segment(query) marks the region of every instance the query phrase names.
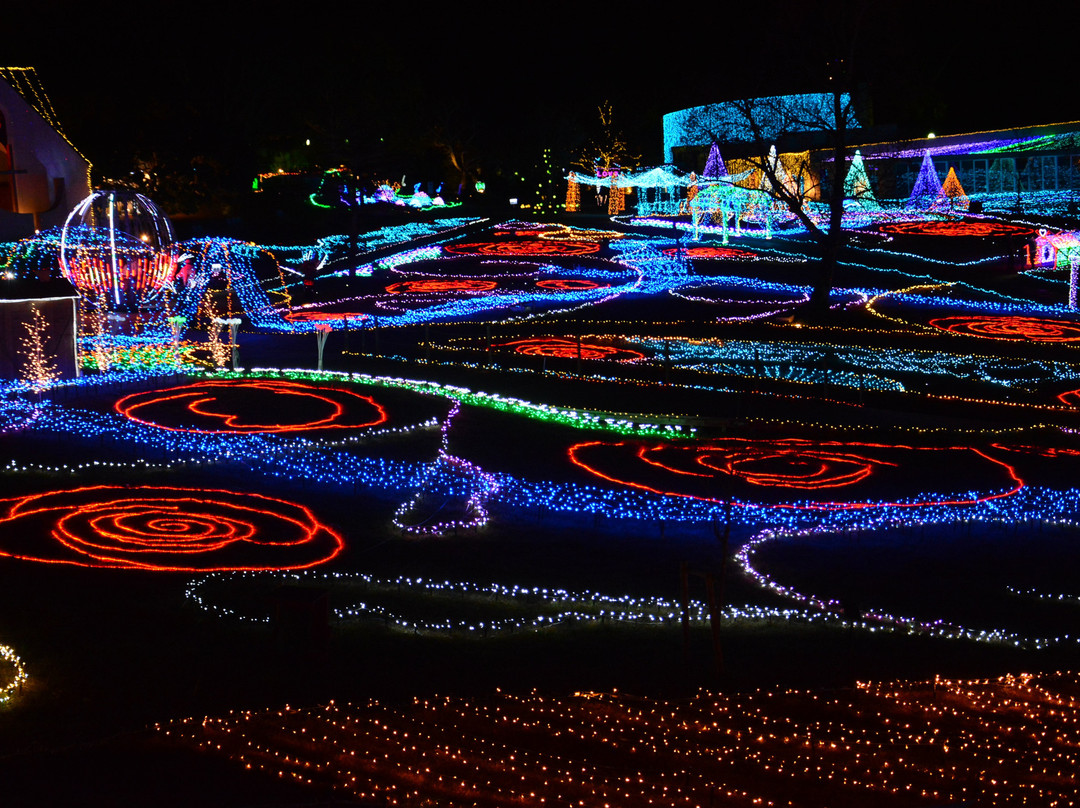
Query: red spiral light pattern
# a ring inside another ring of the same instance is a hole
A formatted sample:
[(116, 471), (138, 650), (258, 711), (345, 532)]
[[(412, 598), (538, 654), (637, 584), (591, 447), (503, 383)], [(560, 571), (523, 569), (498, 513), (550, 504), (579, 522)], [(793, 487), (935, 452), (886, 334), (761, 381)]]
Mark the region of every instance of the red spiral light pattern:
[(844, 502), (774, 503), (767, 507), (826, 509), (851, 509), (903, 505), (966, 504), (1011, 495), (1024, 485), (1013, 467), (970, 447), (924, 448), (863, 443), (818, 442), (800, 439), (748, 439), (728, 438), (705, 442), (668, 442), (656, 444), (593, 441), (574, 444), (568, 451), (570, 462), (600, 479), (649, 492), (715, 502), (728, 501), (742, 506), (732, 480), (760, 488), (809, 492), (858, 486), (876, 473), (892, 471), (892, 482), (910, 482), (913, 460), (926, 461), (926, 452), (959, 452), (965, 460), (974, 455), (992, 464), (984, 469), (1004, 473), (1011, 486), (1007, 491), (969, 499), (926, 502)]
[(746, 258), (757, 257), (756, 253), (738, 248), (700, 246), (702, 247), (678, 248), (667, 248), (661, 251), (665, 256), (676, 256), (683, 255), (689, 258), (696, 259)]
[(579, 255), (593, 254), (599, 251), (601, 245), (588, 241), (560, 241), (548, 239), (520, 239), (514, 240), (451, 244), (444, 247), (447, 252), (463, 255), (511, 256)]
[(549, 279), (541, 280), (536, 282), (537, 287), (547, 289), (558, 291), (583, 291), (601, 288), (607, 288), (611, 284), (603, 283), (598, 283), (594, 281), (586, 279)]
[(473, 293), (487, 292), (496, 289), (498, 284), (496, 280), (478, 279), (458, 279), (454, 280), (434, 278), (399, 282), (386, 287), (386, 292), (390, 294), (443, 294), (456, 292)]
[(519, 354), (552, 358), (585, 359), (612, 359), (620, 361), (631, 361), (645, 359), (644, 354), (635, 350), (590, 343), (579, 343), (574, 340), (555, 337), (538, 337), (502, 343), (496, 347), (513, 348), (514, 352)]
[[(131, 394), (117, 401), (113, 409), (136, 422), (168, 430), (207, 434), (240, 434), (296, 432), (325, 429), (362, 429), (385, 423), (388, 417), (384, 408), (371, 397), (338, 388), (318, 388), (304, 383), (272, 379), (247, 379), (243, 380), (206, 380), (176, 387)], [(305, 411), (316, 410), (316, 417), (298, 415), (292, 422), (260, 423), (247, 421), (246, 413), (280, 412), (298, 407)], [(184, 425), (175, 425), (178, 417), (189, 422)]]
[(1027, 237), (1035, 234), (1033, 227), (997, 222), (919, 221), (921, 222), (901, 222), (882, 225), (880, 229), (884, 232), (900, 235), (916, 235), (958, 237), (1005, 237), (1012, 236)]
[(1002, 340), (1027, 340), (1039, 342), (1071, 342), (1080, 341), (1080, 323), (1069, 321), (1026, 316), (1002, 315), (984, 315), (980, 316), (958, 316), (934, 319), (929, 321), (929, 325), (947, 332), (963, 335)]
[[(190, 572), (300, 569), (315, 566), (336, 557), (345, 546), (342, 536), (321, 522), (305, 506), (264, 495), (216, 490), (140, 486), (136, 487), (98, 486), (36, 494), (16, 499), (0, 517), (0, 556), (43, 562), (91, 567)], [(47, 534), (56, 540), (51, 546), (42, 541)]]

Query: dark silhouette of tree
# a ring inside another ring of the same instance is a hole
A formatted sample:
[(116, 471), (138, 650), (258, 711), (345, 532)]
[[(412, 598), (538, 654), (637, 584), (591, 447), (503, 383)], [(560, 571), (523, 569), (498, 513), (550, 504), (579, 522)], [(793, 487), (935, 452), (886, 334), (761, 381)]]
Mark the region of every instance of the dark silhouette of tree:
[[(819, 270), (808, 305), (811, 311), (823, 311), (827, 308), (839, 255), (845, 241), (842, 220), (844, 209), (844, 181), (849, 153), (849, 131), (857, 123), (849, 94), (844, 91), (844, 65), (839, 62), (834, 65), (833, 86), (828, 93), (746, 99), (706, 105), (698, 109), (684, 121), (684, 131), (696, 131), (723, 147), (726, 137), (723, 129), (736, 128), (749, 145), (749, 155), (740, 162), (755, 169), (761, 191), (792, 214), (806, 230), (820, 249)], [(807, 150), (785, 160), (778, 159), (774, 145), (806, 132), (824, 133), (831, 167), (830, 181), (823, 184), (821, 166), (811, 164), (811, 153)], [(828, 206), (824, 220), (814, 213), (808, 203), (820, 201)]]
[(580, 167), (590, 174), (597, 168), (604, 170), (620, 168), (635, 168), (639, 163), (642, 155), (632, 152), (622, 131), (616, 125), (612, 105), (606, 100), (598, 107), (599, 119), (599, 127), (588, 139), (577, 162)]
[[(762, 189), (777, 203), (787, 209), (806, 230), (818, 249), (818, 272), (807, 307), (812, 316), (826, 312), (840, 254), (847, 239), (841, 223), (844, 211), (844, 181), (854, 149), (850, 146), (852, 129), (859, 125), (851, 99), (854, 90), (853, 69), (861, 21), (868, 6), (864, 3), (840, 3), (837, 8), (817, 15), (802, 34), (824, 58), (825, 74), (818, 79), (824, 92), (786, 96), (756, 97), (703, 106), (684, 122), (684, 129), (709, 138), (724, 150), (727, 131), (737, 130), (750, 155), (744, 162), (760, 172)], [(800, 152), (794, 160), (781, 161), (770, 155), (774, 144), (808, 139), (808, 135), (825, 144), (816, 165), (811, 165), (811, 151)], [(826, 205), (826, 216), (815, 216), (808, 202), (818, 199)], [(829, 182), (822, 182), (822, 170), (829, 168)]]

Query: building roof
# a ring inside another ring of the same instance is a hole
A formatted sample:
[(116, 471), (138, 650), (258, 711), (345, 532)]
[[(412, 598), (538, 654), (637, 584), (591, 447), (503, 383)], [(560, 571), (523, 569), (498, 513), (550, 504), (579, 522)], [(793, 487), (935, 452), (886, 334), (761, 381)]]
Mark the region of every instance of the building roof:
[(41, 81), (33, 67), (0, 67), (0, 78), (13, 88), (26, 103), (36, 112), (89, 164), (89, 160), (78, 150), (64, 132), (52, 103), (44, 89)]
[(1003, 155), (1032, 153), (1080, 151), (1080, 122), (1067, 122), (951, 135), (942, 135), (911, 140), (858, 144), (865, 158), (918, 158), (928, 152), (932, 158), (959, 155)]

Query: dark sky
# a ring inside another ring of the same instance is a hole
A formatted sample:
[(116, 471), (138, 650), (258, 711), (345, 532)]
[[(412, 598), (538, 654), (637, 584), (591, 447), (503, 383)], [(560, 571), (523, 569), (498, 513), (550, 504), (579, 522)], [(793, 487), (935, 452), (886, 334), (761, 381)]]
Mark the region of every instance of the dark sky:
[(1080, 20), (1080, 12), (1046, 3), (998, 12), (985, 2), (869, 2), (845, 1), (744, 3), (733, 9), (720, 2), (652, 5), (654, 16), (634, 16), (627, 4), (606, 4), (602, 13), (589, 13), (583, 3), (352, 3), (188, 2), (64, 4), (43, 0), (3, 14), (4, 62), (36, 66), (73, 141), (97, 164), (123, 163), (132, 152), (154, 148), (238, 154), (257, 145), (269, 148), (310, 138), (373, 142), (380, 137), (402, 141), (436, 126), (476, 139), (488, 149), (531, 150), (548, 141), (568, 141), (594, 123), (596, 106), (607, 98), (647, 164), (661, 160), (660, 115), (686, 106), (729, 98), (820, 89), (832, 54), (847, 53), (852, 77), (869, 84), (878, 123), (897, 123), (904, 134), (946, 133), (1080, 118), (1080, 94), (1073, 92), (1074, 56), (1065, 45)]

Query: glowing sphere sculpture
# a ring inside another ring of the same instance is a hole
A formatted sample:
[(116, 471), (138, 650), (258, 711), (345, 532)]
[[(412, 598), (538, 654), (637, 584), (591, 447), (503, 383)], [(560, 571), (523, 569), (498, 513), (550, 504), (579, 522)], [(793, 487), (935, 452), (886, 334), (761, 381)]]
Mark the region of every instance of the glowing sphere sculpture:
[(84, 199), (69, 215), (62, 230), (60, 262), (62, 272), (84, 296), (114, 311), (131, 311), (153, 307), (171, 285), (176, 273), (176, 258), (169, 249), (173, 239), (172, 229), (168, 219), (147, 197), (131, 191), (99, 190)]

